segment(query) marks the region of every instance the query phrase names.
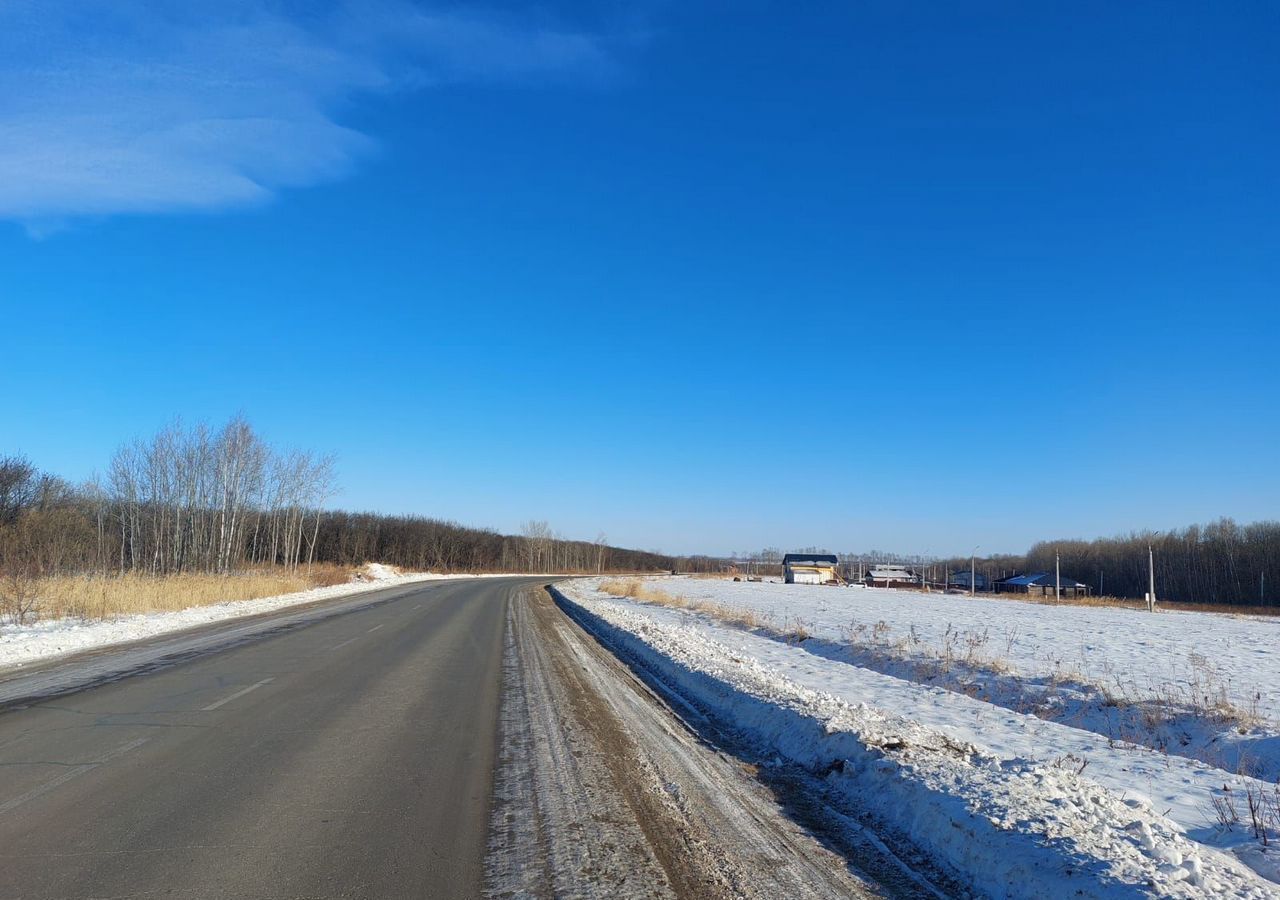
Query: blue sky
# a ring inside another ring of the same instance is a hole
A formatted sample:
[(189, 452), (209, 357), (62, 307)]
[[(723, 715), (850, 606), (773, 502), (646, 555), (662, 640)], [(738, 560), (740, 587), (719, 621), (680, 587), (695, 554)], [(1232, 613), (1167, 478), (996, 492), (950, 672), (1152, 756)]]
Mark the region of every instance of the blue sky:
[(678, 552), (802, 546), (918, 552), (1019, 551), (1038, 538), (1107, 534), (1218, 518), (1275, 518), (1280, 507), (1280, 311), (1280, 11), (1265, 3), (552, 4), (472, 7), (381, 3), (17, 2), (0, 5), (0, 300), (5, 328), (0, 447), (74, 479), (104, 467), (115, 446), (175, 418), (218, 421), (242, 410), (271, 441), (337, 453), (346, 507), (429, 514), (512, 531), (526, 518), (548, 519), (563, 534)]

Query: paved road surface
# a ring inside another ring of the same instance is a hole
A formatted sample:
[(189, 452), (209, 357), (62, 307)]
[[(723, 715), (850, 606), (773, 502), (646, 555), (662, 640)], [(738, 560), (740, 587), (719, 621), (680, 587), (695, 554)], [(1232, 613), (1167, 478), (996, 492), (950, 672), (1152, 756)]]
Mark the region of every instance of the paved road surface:
[(515, 581), (496, 580), (433, 583), (386, 602), (164, 669), (0, 714), (0, 897), (474, 897), (482, 884), (507, 602)]
[[(64, 661), (20, 675), (0, 675), (0, 898), (167, 898), (750, 897), (920, 896), (929, 893), (900, 866), (804, 825), (735, 757), (706, 746), (665, 704), (537, 590), (545, 579), (500, 578), (414, 585)], [(44, 691), (44, 699), (13, 700)]]

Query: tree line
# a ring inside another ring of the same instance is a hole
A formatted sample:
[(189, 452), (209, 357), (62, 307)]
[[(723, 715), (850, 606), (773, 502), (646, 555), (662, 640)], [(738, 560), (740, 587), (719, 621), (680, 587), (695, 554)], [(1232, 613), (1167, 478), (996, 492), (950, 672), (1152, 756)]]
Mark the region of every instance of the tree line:
[(1157, 598), (1192, 602), (1243, 605), (1276, 605), (1280, 598), (1280, 521), (1265, 521), (1242, 525), (1226, 517), (1214, 523), (1191, 526), (1162, 533), (1138, 533), (1090, 541), (1066, 540), (1036, 543), (1026, 554), (1027, 570), (1054, 572), (1055, 555), (1060, 556), (1062, 573), (1089, 585), (1095, 593), (1134, 598), (1143, 597), (1149, 587), (1149, 546), (1154, 565)]
[[(688, 556), (676, 560), (658, 553), (612, 547), (602, 534), (592, 541), (568, 540), (540, 520), (527, 521), (516, 535), (426, 517), (326, 509), (337, 488), (333, 458), (304, 451), (274, 449), (240, 416), (220, 427), (171, 425), (150, 437), (125, 444), (113, 455), (103, 475), (77, 485), (39, 469), (19, 455), (0, 457), (0, 575), (11, 578), (74, 573), (228, 573), (252, 567), (276, 565), (294, 569), (324, 562), (350, 566), (376, 561), (416, 570), (476, 572), (720, 571), (730, 567), (754, 574), (780, 575), (782, 550), (772, 548), (727, 556)], [(1097, 594), (1141, 599), (1148, 586), (1148, 546), (1154, 558), (1157, 596), (1166, 600), (1243, 605), (1280, 603), (1280, 522), (1267, 521), (1244, 525), (1226, 520), (1160, 533), (1144, 532), (1089, 541), (1076, 539), (1038, 542), (1022, 555), (978, 556), (975, 567), (990, 579), (1031, 572), (1052, 572), (1058, 558), (1063, 576), (1085, 583)], [(839, 554), (848, 574), (859, 564), (894, 562), (917, 567), (934, 583), (971, 566), (970, 557), (925, 557), (876, 552)], [(826, 552), (823, 548), (805, 547), (801, 552)]]
[[(1147, 531), (1090, 540), (1068, 539), (1039, 541), (1022, 555), (976, 556), (976, 570), (993, 580), (1016, 574), (1053, 573), (1058, 566), (1063, 578), (1087, 584), (1092, 594), (1142, 600), (1149, 589), (1153, 563), (1157, 599), (1196, 603), (1250, 606), (1280, 606), (1280, 522), (1264, 521), (1243, 525), (1225, 517), (1216, 522), (1160, 532)], [(925, 564), (948, 571), (968, 570), (974, 563), (968, 556), (929, 561)]]
[[(861, 565), (892, 563), (908, 566), (936, 585), (944, 583), (949, 573), (968, 572), (972, 566), (991, 581), (1019, 574), (1055, 572), (1055, 564), (1060, 565), (1062, 576), (1088, 585), (1092, 594), (1135, 599), (1144, 598), (1150, 583), (1149, 559), (1154, 561), (1157, 599), (1210, 604), (1280, 606), (1280, 521), (1265, 521), (1242, 525), (1226, 517), (1216, 522), (1161, 532), (1140, 532), (1092, 540), (1068, 539), (1036, 542), (1025, 554), (983, 555), (945, 558), (877, 551), (838, 553), (846, 577), (854, 574)], [(782, 552), (774, 547), (722, 556), (686, 556), (675, 561), (679, 571), (712, 572), (732, 569), (752, 574), (781, 575)], [(796, 552), (830, 552), (823, 548), (805, 547)]]
[(517, 536), (419, 516), (402, 516), (336, 511), (325, 515), (318, 534), (318, 551), (321, 559), (347, 565), (376, 560), (416, 570), (587, 573), (618, 571), (670, 571), (673, 559), (657, 553), (612, 547), (601, 534), (593, 541), (570, 540), (556, 534), (545, 521), (526, 521)]
[(308, 567), (318, 563), (356, 565), (376, 561), (418, 570), (581, 572), (669, 570), (672, 560), (659, 554), (608, 546), (603, 534), (593, 541), (566, 540), (542, 521), (527, 522), (518, 536), (426, 517), (326, 510), (326, 503), (338, 492), (333, 458), (299, 450), (281, 451), (272, 447), (240, 416), (220, 428), (174, 423), (153, 436), (123, 445), (111, 458), (105, 474), (77, 485), (41, 470), (21, 455), (0, 456), (0, 575), (12, 578), (78, 573), (121, 574), (227, 573), (260, 566)]

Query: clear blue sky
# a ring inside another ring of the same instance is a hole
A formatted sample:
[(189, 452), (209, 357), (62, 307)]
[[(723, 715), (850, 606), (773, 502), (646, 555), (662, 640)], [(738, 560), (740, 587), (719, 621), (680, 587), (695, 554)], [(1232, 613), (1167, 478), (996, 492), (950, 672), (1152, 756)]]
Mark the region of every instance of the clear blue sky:
[(539, 517), (567, 535), (679, 552), (815, 545), (922, 552), (1019, 551), (1035, 539), (1280, 515), (1280, 7), (1269, 3), (682, 3), (451, 7), (407, 3), (16, 2), (0, 6), (0, 299), (4, 326), (0, 447), (74, 479), (104, 468), (115, 446), (177, 417), (218, 421), (242, 410), (269, 440), (338, 454), (345, 507), (422, 513), (508, 530)]

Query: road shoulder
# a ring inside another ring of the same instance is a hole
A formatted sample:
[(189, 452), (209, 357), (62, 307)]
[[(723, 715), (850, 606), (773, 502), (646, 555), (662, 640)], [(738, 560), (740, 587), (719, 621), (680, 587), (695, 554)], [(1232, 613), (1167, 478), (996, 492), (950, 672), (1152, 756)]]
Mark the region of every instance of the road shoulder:
[(751, 768), (707, 745), (628, 669), (563, 614), (544, 591), (528, 591), (513, 600), (509, 612), (500, 739), (487, 870), (490, 896), (735, 897), (862, 897), (887, 895), (884, 887), (865, 878), (785, 812), (772, 792), (754, 778)]

